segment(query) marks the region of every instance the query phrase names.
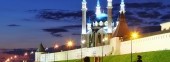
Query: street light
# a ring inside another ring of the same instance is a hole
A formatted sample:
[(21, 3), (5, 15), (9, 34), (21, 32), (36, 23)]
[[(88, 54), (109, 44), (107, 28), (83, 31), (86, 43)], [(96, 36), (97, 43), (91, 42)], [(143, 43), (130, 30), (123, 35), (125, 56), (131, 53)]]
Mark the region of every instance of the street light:
[(14, 58), (17, 58), (17, 55), (15, 55)]
[(14, 57), (14, 62), (15, 62), (18, 56), (16, 54)]
[(102, 41), (102, 62), (103, 62), (103, 52), (104, 44), (103, 43), (108, 40), (108, 37), (104, 37), (104, 39)]
[(14, 57), (9, 58), (12, 60), (13, 58)]
[(54, 49), (56, 49), (60, 46), (58, 44), (55, 44)]
[(55, 44), (54, 47), (54, 62), (55, 60), (55, 49), (56, 49), (60, 46), (57, 44)]
[(29, 60), (27, 60), (28, 58), (28, 53), (26, 52), (25, 51), (24, 55), (26, 59), (26, 62)]
[(132, 62), (132, 40), (138, 38), (139, 36), (138, 32), (132, 32), (131, 35), (130, 39), (131, 37), (131, 62)]
[(137, 32), (132, 32), (131, 34), (131, 38), (134, 39), (138, 38), (139, 37), (139, 33)]
[[(73, 46), (73, 42), (71, 40), (67, 42), (67, 45), (69, 51), (69, 48)], [(67, 52), (67, 62), (68, 62), (68, 50)]]
[(9, 57), (5, 62), (10, 62), (10, 61)]
[(83, 40), (81, 42), (81, 62), (82, 62), (83, 54), (82, 56), (83, 52), (82, 53), (83, 44), (87, 41)]
[(34, 54), (34, 51), (31, 51), (30, 54)]
[(71, 40), (67, 42), (67, 46), (69, 47), (73, 46), (73, 42)]
[(25, 51), (24, 56), (27, 56), (29, 54), (26, 52)]

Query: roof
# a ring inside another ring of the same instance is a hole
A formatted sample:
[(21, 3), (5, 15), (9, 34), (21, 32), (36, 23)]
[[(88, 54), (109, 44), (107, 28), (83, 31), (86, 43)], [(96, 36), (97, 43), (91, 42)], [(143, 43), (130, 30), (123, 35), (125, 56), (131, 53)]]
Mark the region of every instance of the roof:
[(113, 37), (119, 37), (128, 38), (130, 33), (130, 31), (129, 31), (127, 23), (125, 19), (125, 14), (124, 13), (120, 13), (119, 20), (118, 18), (119, 24), (118, 23), (117, 27), (114, 33), (113, 32)]
[(45, 49), (43, 45), (42, 46), (42, 42), (39, 46), (39, 49), (38, 47), (37, 52), (45, 52)]

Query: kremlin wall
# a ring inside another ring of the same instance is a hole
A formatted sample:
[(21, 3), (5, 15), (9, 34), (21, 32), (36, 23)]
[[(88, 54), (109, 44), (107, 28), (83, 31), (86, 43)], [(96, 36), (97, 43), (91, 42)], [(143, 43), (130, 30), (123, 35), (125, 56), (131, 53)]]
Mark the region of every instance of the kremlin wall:
[[(36, 52), (35, 56), (36, 54), (35, 61), (38, 62), (46, 62), (55, 61), (53, 60), (58, 61), (67, 60), (67, 56), (68, 56), (68, 60), (77, 59), (81, 59), (79, 58), (88, 56), (91, 57), (98, 56), (102, 56), (102, 47), (103, 49), (103, 56), (114, 55), (130, 54), (131, 52), (131, 41), (132, 41), (132, 53), (137, 53), (144, 52), (155, 51), (166, 50), (170, 50), (170, 32), (165, 33), (161, 34), (160, 34), (148, 36), (146, 37), (135, 39), (134, 40), (125, 41), (122, 42), (119, 37), (112, 38), (110, 42), (110, 45), (101, 46), (97, 47), (88, 48), (76, 49), (68, 51), (65, 51), (53, 53), (37, 52)], [(166, 28), (169, 27), (170, 29), (170, 26), (169, 26), (163, 25), (168, 23), (170, 25), (170, 22), (165, 23), (161, 24), (162, 29), (165, 30), (170, 30), (168, 29)], [(82, 52), (82, 57), (81, 55)]]

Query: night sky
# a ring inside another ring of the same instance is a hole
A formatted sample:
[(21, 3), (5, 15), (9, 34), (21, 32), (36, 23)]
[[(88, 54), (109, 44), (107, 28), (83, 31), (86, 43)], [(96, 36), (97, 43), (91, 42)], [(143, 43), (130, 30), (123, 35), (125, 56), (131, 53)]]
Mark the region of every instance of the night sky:
[[(0, 48), (36, 48), (41, 42), (47, 47), (53, 46), (56, 43), (60, 45), (64, 45), (63, 44), (70, 39), (74, 40), (77, 45), (79, 45), (80, 41), (81, 27), (81, 0), (0, 0)], [(163, 21), (167, 20), (169, 18), (170, 13), (169, 8), (170, 10), (170, 5), (169, 0), (125, 0), (125, 4), (126, 2), (127, 4), (126, 10), (128, 14), (127, 15), (128, 20), (132, 23), (136, 23), (136, 25), (144, 26), (153, 25), (158, 25)], [(113, 0), (114, 7), (113, 11), (115, 16), (114, 19), (116, 19), (118, 14), (120, 0)], [(96, 0), (87, 0), (88, 10), (93, 12), (95, 9), (96, 4)], [(101, 1), (101, 5), (103, 10), (106, 9), (106, 0), (99, 0)], [(151, 15), (145, 15), (147, 14), (153, 14)], [(147, 4), (148, 5), (143, 5), (143, 4)], [(133, 21), (133, 20), (137, 20), (138, 21)], [(132, 26), (131, 23), (130, 26)], [(143, 8), (142, 10), (140, 9)], [(149, 18), (146, 17), (151, 17)]]

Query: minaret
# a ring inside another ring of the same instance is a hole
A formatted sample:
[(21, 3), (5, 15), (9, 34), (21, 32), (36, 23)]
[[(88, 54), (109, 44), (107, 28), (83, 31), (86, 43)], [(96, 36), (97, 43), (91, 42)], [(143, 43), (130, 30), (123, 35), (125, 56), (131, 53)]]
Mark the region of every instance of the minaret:
[(107, 17), (108, 25), (108, 33), (112, 33), (112, 19), (113, 21), (112, 16), (112, 7), (113, 9), (112, 4), (112, 0), (107, 0), (108, 3), (107, 6), (108, 18)]
[(86, 33), (87, 28), (85, 27), (87, 27), (86, 24), (86, 16), (87, 8), (86, 4), (87, 4), (86, 0), (83, 0), (82, 3), (82, 10), (81, 8), (82, 12), (82, 31), (81, 42), (81, 47), (87, 47), (82, 45), (84, 45), (82, 42), (85, 41), (87, 42), (87, 40), (86, 36), (87, 38)]
[(124, 0), (121, 0), (120, 9), (119, 13), (120, 12), (121, 13), (125, 13), (125, 7)]
[(83, 0), (82, 3), (82, 34), (86, 34), (86, 16), (87, 8), (86, 4), (87, 4), (86, 0)]
[(95, 13), (97, 18), (100, 17), (101, 11), (100, 1), (98, 0), (97, 1), (96, 12)]

